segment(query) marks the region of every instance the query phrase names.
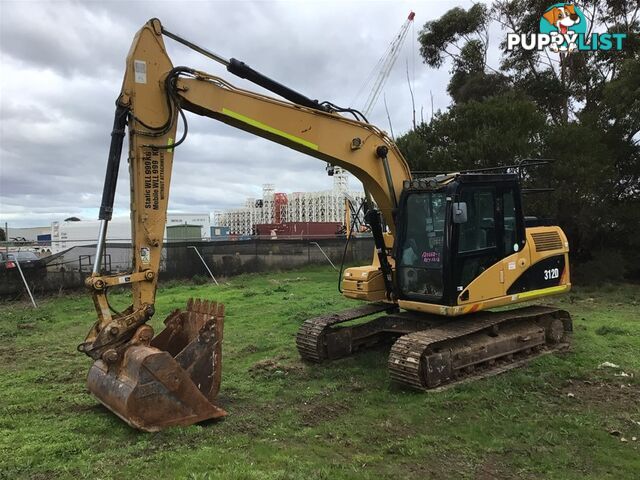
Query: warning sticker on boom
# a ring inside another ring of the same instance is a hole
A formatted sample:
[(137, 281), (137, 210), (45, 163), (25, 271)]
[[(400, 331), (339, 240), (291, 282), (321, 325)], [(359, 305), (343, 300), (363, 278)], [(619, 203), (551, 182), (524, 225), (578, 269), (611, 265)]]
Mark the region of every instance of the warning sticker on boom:
[(135, 71), (134, 79), (135, 83), (139, 83), (146, 84), (147, 82), (147, 75), (146, 62), (141, 60), (134, 60), (134, 73)]
[(150, 254), (150, 248), (145, 246), (144, 246), (140, 248), (140, 254), (141, 262), (145, 264), (149, 264), (151, 259)]
[(165, 199), (165, 167), (164, 150), (145, 148), (143, 153), (144, 175), (144, 209), (160, 210), (160, 201)]

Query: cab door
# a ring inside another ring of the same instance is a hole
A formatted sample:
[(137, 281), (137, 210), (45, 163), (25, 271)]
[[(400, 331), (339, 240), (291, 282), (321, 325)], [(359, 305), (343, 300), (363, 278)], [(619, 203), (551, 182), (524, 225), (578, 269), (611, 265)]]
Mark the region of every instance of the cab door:
[(530, 253), (526, 247), (526, 236), (524, 222), (524, 217), (522, 212), (520, 192), (516, 184), (503, 187), (498, 193), (499, 209), (498, 214), (503, 220), (503, 227), (501, 236), (503, 256), (502, 267), (500, 278), (504, 295), (508, 295), (508, 289), (513, 283), (530, 265)]
[(447, 196), (443, 191), (417, 191), (403, 194), (401, 201), (402, 208), (398, 223), (398, 236), (395, 253), (396, 263), (396, 279), (398, 284), (400, 298), (431, 303), (442, 303), (445, 292), (443, 272), (445, 260)]
[(454, 229), (452, 250), (455, 254), (452, 276), (454, 292), (453, 297), (458, 295), (476, 278), (491, 266), (495, 264), (503, 257), (501, 249), (503, 241), (500, 237), (503, 227), (503, 219), (498, 215), (499, 203), (495, 186), (463, 184), (458, 192), (457, 201), (466, 203), (467, 213), (467, 222), (457, 224)]

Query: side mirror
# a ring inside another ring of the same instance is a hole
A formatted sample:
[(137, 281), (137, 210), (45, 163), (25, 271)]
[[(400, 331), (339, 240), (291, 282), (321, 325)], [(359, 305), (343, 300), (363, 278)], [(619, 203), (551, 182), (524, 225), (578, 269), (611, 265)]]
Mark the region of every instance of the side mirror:
[(453, 204), (453, 222), (457, 224), (467, 223), (467, 206), (466, 202), (457, 202)]

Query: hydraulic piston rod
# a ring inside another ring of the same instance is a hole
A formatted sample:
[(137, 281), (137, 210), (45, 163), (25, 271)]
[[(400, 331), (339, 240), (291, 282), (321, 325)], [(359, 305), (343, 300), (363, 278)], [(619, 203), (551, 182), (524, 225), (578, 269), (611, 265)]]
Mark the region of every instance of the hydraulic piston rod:
[(92, 271), (94, 275), (98, 275), (100, 271), (101, 261), (103, 255), (106, 238), (108, 222), (112, 217), (113, 209), (120, 159), (127, 120), (128, 112), (128, 108), (118, 104), (116, 108), (113, 129), (111, 135), (111, 141), (106, 171), (99, 217), (101, 221), (97, 244), (97, 250)]

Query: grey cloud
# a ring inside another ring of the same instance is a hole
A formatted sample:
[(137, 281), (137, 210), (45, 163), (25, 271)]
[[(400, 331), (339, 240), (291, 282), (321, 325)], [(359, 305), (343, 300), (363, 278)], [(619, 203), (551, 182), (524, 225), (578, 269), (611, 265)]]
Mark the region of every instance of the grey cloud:
[[(104, 12), (100, 12), (89, 4), (78, 2), (50, 2), (46, 3), (34, 2), (12, 2), (3, 7), (0, 35), (3, 53), (27, 65), (32, 65), (53, 70), (65, 75), (110, 68), (115, 69), (121, 62), (118, 57), (118, 51), (127, 51), (129, 42), (127, 39), (128, 29)], [(109, 45), (111, 50), (105, 50), (105, 45)]]
[[(417, 9), (415, 34), (428, 19), (439, 15), (459, 2), (418, 3), (388, 2), (185, 2), (172, 2), (55, 2), (2, 2), (0, 20), (0, 92), (0, 220), (17, 225), (47, 224), (73, 214), (80, 216), (95, 215), (99, 206), (116, 96), (119, 92), (126, 55), (136, 30), (151, 17), (161, 18), (166, 28), (224, 56), (237, 58), (311, 97), (350, 107), (358, 87), (382, 54), (411, 8)], [(246, 197), (259, 197), (263, 183), (274, 183), (279, 192), (331, 189), (332, 179), (324, 174), (324, 163), (209, 119), (189, 114), (190, 137), (176, 151), (169, 209), (188, 211), (210, 211), (243, 205)], [(427, 120), (431, 112), (429, 90), (433, 92), (436, 110), (447, 106), (449, 100), (445, 93), (448, 72), (428, 70), (417, 57), (417, 46), (410, 47), (411, 33), (385, 88), (386, 96), (396, 136), (411, 126), (411, 105), (404, 69), (407, 56), (413, 71), (415, 61), (415, 92), (419, 119), (421, 105)], [(217, 64), (167, 39), (167, 51), (176, 65), (187, 65), (222, 77), (239, 87), (265, 93), (260, 87), (234, 77)], [(122, 215), (128, 211), (128, 171), (125, 153), (120, 170), (116, 209)], [(389, 131), (381, 98), (369, 120)]]

